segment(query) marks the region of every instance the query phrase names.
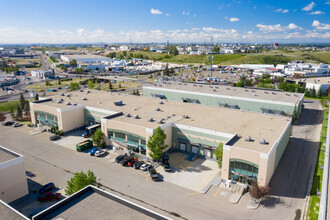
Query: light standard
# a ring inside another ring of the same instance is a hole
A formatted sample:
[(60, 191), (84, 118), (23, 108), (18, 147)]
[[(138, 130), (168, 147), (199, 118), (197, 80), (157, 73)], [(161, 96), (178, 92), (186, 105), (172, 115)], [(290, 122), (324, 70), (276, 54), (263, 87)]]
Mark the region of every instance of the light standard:
[(213, 60), (213, 56), (211, 56), (212, 57), (209, 57), (210, 62), (211, 60), (211, 78), (212, 76), (212, 72)]

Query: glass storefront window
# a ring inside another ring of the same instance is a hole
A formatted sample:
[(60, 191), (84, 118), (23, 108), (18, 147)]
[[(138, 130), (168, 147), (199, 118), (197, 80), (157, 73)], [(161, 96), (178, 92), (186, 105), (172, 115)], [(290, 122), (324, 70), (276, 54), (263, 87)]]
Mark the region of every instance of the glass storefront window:
[(250, 162), (238, 159), (230, 159), (230, 178), (236, 181), (252, 184), (253, 182), (257, 180), (258, 174), (258, 167), (257, 165)]

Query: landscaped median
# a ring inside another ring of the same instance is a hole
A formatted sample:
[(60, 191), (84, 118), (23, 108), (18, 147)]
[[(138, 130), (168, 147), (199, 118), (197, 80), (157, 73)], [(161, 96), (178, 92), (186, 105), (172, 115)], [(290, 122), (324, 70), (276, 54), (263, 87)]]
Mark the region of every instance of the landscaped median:
[(17, 106), (19, 102), (18, 99), (17, 101), (13, 101), (5, 102), (0, 103), (0, 112), (9, 112), (12, 106), (12, 108), (17, 108)]
[(319, 192), (321, 191), (323, 175), (323, 171), (325, 152), (325, 144), (327, 132), (328, 119), (328, 115), (329, 107), (326, 107), (324, 112), (320, 142), (320, 146), (318, 152), (318, 157), (315, 169), (313, 180), (312, 188), (310, 194), (310, 198), (308, 212), (308, 219), (317, 219), (318, 217), (320, 201), (320, 195), (318, 195), (318, 190)]

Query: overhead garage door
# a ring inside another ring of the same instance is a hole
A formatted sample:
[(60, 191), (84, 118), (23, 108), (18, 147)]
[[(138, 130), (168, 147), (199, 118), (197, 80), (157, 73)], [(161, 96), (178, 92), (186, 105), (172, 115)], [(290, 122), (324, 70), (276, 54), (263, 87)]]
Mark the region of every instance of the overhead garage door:
[(192, 145), (192, 153), (198, 153), (199, 149), (199, 147), (197, 146)]

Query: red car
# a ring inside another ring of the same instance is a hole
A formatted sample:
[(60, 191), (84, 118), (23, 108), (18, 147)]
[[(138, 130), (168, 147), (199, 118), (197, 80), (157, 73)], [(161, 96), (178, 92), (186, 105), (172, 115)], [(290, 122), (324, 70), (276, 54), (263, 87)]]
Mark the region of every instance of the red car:
[(62, 197), (61, 193), (50, 192), (46, 192), (46, 193), (38, 197), (38, 201), (47, 201), (58, 200), (62, 198)]
[(134, 167), (133, 166), (138, 160), (139, 159), (134, 159), (130, 161), (129, 161), (127, 165), (130, 167)]

